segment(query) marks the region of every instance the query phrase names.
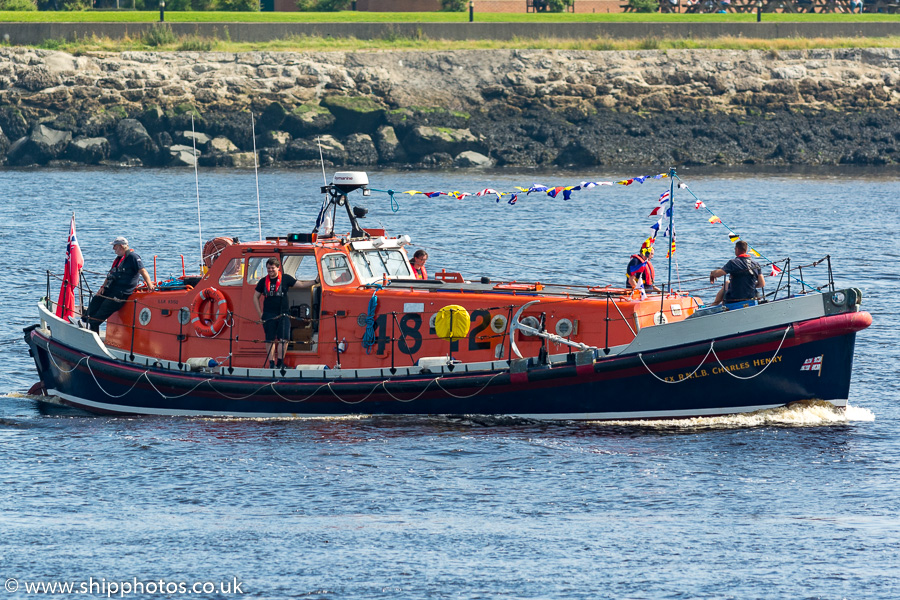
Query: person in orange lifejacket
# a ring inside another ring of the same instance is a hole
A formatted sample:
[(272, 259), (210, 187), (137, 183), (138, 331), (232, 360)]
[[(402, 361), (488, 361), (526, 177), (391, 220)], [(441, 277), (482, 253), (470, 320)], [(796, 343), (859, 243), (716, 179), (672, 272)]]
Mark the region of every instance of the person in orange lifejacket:
[(655, 272), (650, 260), (654, 253), (653, 245), (645, 241), (638, 254), (632, 255), (626, 270), (627, 281), (626, 282), (626, 289), (630, 290), (637, 289), (643, 286), (645, 290), (648, 288), (659, 293), (659, 288), (654, 285), (655, 276)]
[(290, 327), (288, 290), (294, 287), (299, 289), (310, 288), (314, 285), (315, 281), (299, 281), (290, 275), (283, 273), (281, 263), (278, 258), (272, 257), (266, 261), (267, 276), (259, 280), (255, 286), (254, 305), (259, 316), (259, 323), (263, 324), (267, 350), (267, 358), (270, 368), (284, 368), (284, 359), (288, 340), (290, 339)]
[(413, 273), (416, 279), (427, 279), (428, 277), (424, 266), (428, 257), (428, 253), (421, 249), (416, 251), (413, 257), (410, 261), (413, 271)]

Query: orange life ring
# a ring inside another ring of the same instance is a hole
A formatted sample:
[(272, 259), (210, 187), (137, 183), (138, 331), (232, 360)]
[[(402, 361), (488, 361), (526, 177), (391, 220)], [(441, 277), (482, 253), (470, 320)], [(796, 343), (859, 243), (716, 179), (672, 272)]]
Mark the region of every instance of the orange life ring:
[[(191, 307), (191, 323), (198, 336), (211, 338), (217, 336), (225, 327), (227, 314), (230, 310), (227, 299), (222, 292), (213, 287), (209, 287), (201, 291), (195, 298)], [(212, 302), (215, 311), (212, 319), (207, 325), (201, 318), (201, 309), (206, 301)]]

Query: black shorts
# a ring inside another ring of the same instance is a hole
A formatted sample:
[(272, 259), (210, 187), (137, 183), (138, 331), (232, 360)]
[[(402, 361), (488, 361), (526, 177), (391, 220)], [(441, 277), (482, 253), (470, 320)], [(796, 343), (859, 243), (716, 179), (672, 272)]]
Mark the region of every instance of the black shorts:
[(277, 340), (286, 341), (290, 339), (290, 321), (289, 317), (285, 315), (279, 316), (276, 315), (272, 316), (263, 315), (263, 324), (266, 342), (273, 342)]

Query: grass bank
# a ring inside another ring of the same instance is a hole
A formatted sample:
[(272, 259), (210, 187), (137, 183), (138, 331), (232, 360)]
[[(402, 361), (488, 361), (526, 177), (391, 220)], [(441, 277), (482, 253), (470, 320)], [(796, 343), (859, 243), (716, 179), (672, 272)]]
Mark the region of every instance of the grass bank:
[[(166, 11), (165, 20), (171, 22), (208, 23), (335, 23), (359, 22), (364, 23), (460, 23), (468, 21), (468, 13), (439, 12), (385, 13), (351, 11), (319, 13), (253, 12), (190, 12)], [(739, 23), (756, 21), (756, 14), (698, 14), (614, 13), (475, 13), (475, 20), (479, 22), (510, 23), (589, 23), (593, 22), (624, 23), (661, 23), (694, 22)], [(112, 11), (52, 12), (0, 11), (0, 22), (72, 23), (89, 22), (154, 22), (159, 20), (159, 11)], [(896, 22), (900, 25), (900, 14), (795, 14), (765, 13), (762, 18), (767, 22)]]
[(394, 36), (388, 39), (363, 40), (352, 38), (336, 38), (312, 36), (295, 36), (269, 42), (241, 43), (192, 35), (180, 37), (172, 36), (147, 35), (140, 37), (114, 39), (93, 37), (76, 41), (66, 40), (49, 40), (37, 47), (67, 52), (76, 55), (96, 52), (147, 51), (209, 51), (232, 52), (267, 51), (286, 52), (333, 51), (386, 51), (409, 50), (436, 51), (490, 49), (543, 49), (599, 51), (702, 49), (759, 50), (780, 51), (822, 48), (900, 48), (900, 36), (881, 38), (801, 38), (757, 39), (730, 37), (703, 39), (663, 39), (651, 37), (639, 40), (598, 38), (594, 39), (517, 38), (510, 40), (470, 40), (462, 41), (434, 40)]

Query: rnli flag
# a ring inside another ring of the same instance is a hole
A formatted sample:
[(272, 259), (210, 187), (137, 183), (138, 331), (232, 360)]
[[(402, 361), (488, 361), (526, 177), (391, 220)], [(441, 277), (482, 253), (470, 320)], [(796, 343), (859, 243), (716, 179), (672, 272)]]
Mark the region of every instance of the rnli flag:
[(824, 354), (819, 356), (808, 358), (806, 359), (800, 369), (802, 371), (817, 371), (821, 372)]
[(74, 290), (78, 285), (80, 272), (84, 264), (84, 260), (77, 240), (74, 213), (70, 225), (70, 231), (68, 239), (64, 273), (57, 305), (56, 315), (65, 320), (74, 314), (74, 307), (75, 301)]

